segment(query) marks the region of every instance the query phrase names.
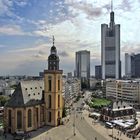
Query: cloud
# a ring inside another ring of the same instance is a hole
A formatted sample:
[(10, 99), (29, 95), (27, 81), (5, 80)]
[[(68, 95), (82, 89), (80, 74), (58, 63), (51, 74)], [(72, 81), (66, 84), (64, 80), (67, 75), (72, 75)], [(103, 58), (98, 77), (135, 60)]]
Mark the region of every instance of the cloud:
[(69, 12), (73, 15), (79, 16), (79, 14), (84, 14), (88, 17), (86, 18), (96, 18), (101, 16), (102, 14), (102, 7), (96, 7), (92, 5), (94, 4), (85, 2), (79, 1), (81, 2), (68, 2), (69, 8)]
[(59, 56), (64, 57), (68, 57), (70, 55), (65, 51), (59, 51), (58, 54)]
[(131, 11), (133, 7), (132, 4), (133, 1), (129, 0), (122, 0), (122, 2), (118, 7), (118, 8), (123, 10), (124, 11)]
[(0, 44), (0, 48), (5, 48), (5, 45)]
[(10, 0), (0, 0), (0, 15), (6, 15), (4, 14), (9, 15), (11, 15), (12, 14), (11, 9), (12, 5), (13, 7), (13, 2)]
[(4, 25), (0, 27), (0, 34), (7, 35), (27, 35), (28, 34), (29, 36), (29, 33), (27, 33), (23, 32), (20, 26), (18, 25)]
[(121, 51), (124, 53), (139, 53), (140, 51), (140, 43), (136, 43), (126, 42), (122, 44), (124, 45), (123, 46)]
[(43, 52), (43, 48), (41, 51), (40, 49), (37, 53), (33, 54), (33, 57), (39, 59), (47, 59), (47, 54), (44, 50)]
[(19, 0), (13, 0), (13, 2), (17, 5), (21, 7), (23, 7), (27, 5), (29, 1), (27, 0), (21, 0), (23, 1)]

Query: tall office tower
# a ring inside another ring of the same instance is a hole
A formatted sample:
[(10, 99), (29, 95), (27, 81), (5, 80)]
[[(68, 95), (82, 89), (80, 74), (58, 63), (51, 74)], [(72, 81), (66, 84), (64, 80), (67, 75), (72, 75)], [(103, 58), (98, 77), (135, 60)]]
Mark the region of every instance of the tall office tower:
[(130, 60), (132, 60), (131, 57), (133, 55), (131, 55), (127, 53), (125, 53), (125, 75), (127, 78), (131, 78), (132, 74), (131, 67), (132, 62), (131, 64), (132, 61)]
[(120, 53), (120, 24), (115, 24), (114, 19), (114, 13), (111, 7), (110, 19), (110, 23), (109, 25), (105, 24), (102, 24), (101, 27), (101, 55), (102, 73), (102, 79), (110, 78), (114, 78), (117, 79), (121, 78), (121, 70)]
[(131, 78), (131, 77), (134, 78), (140, 78), (140, 54), (130, 54), (126, 53), (125, 56), (125, 73), (126, 77)]
[(102, 77), (102, 72), (101, 65), (97, 65), (96, 67), (95, 65), (95, 78), (97, 79), (101, 79)]
[(81, 78), (82, 83), (83, 82), (87, 82), (85, 81), (89, 80), (90, 76), (90, 51), (84, 50), (76, 52), (76, 77)]
[(131, 56), (132, 58), (131, 57), (132, 61), (132, 77), (136, 78), (140, 78), (140, 54), (136, 54)]

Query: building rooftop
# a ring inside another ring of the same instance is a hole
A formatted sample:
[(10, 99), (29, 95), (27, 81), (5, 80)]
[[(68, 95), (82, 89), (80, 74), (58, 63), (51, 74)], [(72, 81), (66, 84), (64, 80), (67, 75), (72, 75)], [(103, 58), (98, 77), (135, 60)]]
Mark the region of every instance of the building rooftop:
[(42, 93), (44, 89), (44, 84), (43, 80), (38, 81), (36, 80), (32, 81), (22, 81), (19, 83), (12, 96), (6, 105), (8, 107), (17, 107), (30, 106), (42, 103), (43, 102), (42, 99)]

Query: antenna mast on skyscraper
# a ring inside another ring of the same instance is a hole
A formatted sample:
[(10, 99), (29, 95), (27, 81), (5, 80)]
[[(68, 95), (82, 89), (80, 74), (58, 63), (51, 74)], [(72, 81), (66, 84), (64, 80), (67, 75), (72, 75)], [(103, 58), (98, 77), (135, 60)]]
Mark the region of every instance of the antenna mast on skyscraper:
[(53, 36), (53, 47), (54, 45), (55, 39), (53, 34)]
[(111, 13), (113, 10), (113, 0), (111, 0)]

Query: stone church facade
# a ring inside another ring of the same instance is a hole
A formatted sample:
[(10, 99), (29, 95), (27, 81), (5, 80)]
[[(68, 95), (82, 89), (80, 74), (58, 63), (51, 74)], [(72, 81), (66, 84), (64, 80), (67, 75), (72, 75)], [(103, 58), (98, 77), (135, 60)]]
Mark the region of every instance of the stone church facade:
[(44, 71), (44, 81), (22, 81), (20, 82), (12, 96), (8, 102), (5, 106), (4, 113), (4, 119), (5, 131), (11, 133), (15, 133), (19, 131), (25, 132), (25, 133), (30, 131), (35, 130), (45, 125), (56, 126), (57, 126), (61, 123), (63, 107), (62, 86), (62, 75), (63, 71), (59, 69), (59, 57), (58, 57), (56, 48), (54, 45), (54, 37), (53, 39), (53, 45), (51, 48), (51, 53), (49, 57), (48, 58), (48, 69)]

